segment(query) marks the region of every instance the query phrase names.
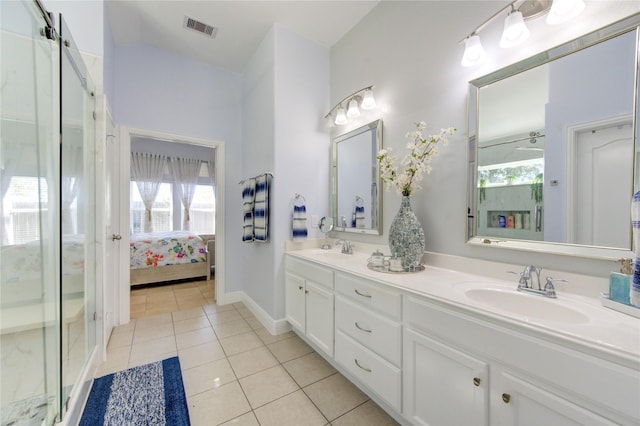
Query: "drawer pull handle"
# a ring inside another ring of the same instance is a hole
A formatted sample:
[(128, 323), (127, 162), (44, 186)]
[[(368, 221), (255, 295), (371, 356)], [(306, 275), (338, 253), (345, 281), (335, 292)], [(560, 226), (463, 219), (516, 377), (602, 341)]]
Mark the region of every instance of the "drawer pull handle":
[(508, 404), (510, 401), (511, 396), (509, 394), (505, 393), (502, 394), (502, 399), (505, 404)]
[(371, 371), (372, 373), (372, 370), (368, 368), (366, 368), (360, 365), (360, 364), (357, 359), (354, 359), (355, 364), (361, 369), (365, 371), (370, 373)]
[(359, 292), (358, 289), (355, 289), (354, 292), (360, 296), (368, 298), (370, 298), (373, 296)]
[(474, 378), (473, 379), (473, 383), (476, 387), (480, 386), (481, 382), (481, 379), (476, 377)]
[(364, 328), (360, 326), (359, 325), (356, 320), (355, 325), (355, 327), (362, 331), (369, 333), (373, 332), (372, 331), (372, 330)]

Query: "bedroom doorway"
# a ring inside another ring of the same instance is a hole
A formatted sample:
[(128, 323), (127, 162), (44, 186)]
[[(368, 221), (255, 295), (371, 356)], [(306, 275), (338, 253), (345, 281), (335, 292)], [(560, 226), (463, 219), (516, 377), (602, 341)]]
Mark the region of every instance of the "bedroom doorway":
[[(183, 303), (196, 303), (197, 289), (201, 290), (208, 301), (219, 300), (224, 291), (223, 245), (224, 239), (224, 144), (218, 141), (123, 127), (121, 131), (122, 149), (121, 220), (130, 231), (122, 236), (121, 247), (134, 247), (122, 255), (120, 264), (125, 272), (121, 281), (119, 303), (121, 307), (120, 324), (128, 322), (130, 318), (141, 316), (139, 305), (132, 312), (132, 302), (142, 302), (137, 295), (141, 293), (156, 293), (155, 308), (149, 311), (159, 313), (159, 309), (171, 309), (170, 304), (189, 294), (191, 300), (183, 299)], [(173, 264), (162, 269), (151, 267), (141, 273), (141, 269), (130, 269), (130, 265), (149, 264), (147, 249), (141, 248), (141, 258), (134, 235), (138, 233), (147, 233), (151, 231), (193, 232), (201, 241), (195, 242), (190, 234), (184, 242), (174, 239), (182, 236), (172, 235), (168, 237), (176, 249), (156, 258), (150, 263), (160, 266), (160, 257), (171, 257), (167, 262), (172, 263), (188, 259), (187, 264)], [(150, 201), (147, 189), (135, 181), (133, 174), (138, 174), (138, 181), (143, 181), (142, 175), (154, 167), (159, 178), (154, 180), (157, 185), (157, 197)], [(182, 284), (172, 283), (132, 293), (132, 284), (172, 280), (183, 279)], [(197, 175), (195, 192), (184, 184), (184, 170), (191, 168), (199, 172), (188, 172), (192, 178)], [(215, 289), (205, 293), (206, 282), (189, 281), (190, 277), (199, 277), (205, 275), (211, 279), (210, 283)], [(192, 191), (186, 209), (182, 198), (189, 196), (188, 191)], [(203, 246), (207, 248), (205, 256), (201, 255)], [(213, 264), (215, 275), (209, 276)], [(159, 272), (161, 279), (153, 278)], [(136, 161), (132, 168), (132, 157)]]

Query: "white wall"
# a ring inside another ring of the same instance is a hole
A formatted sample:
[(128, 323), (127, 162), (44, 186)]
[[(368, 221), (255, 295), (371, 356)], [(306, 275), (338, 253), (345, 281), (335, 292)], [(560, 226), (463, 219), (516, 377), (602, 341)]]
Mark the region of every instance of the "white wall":
[[(541, 19), (528, 22), (532, 37), (523, 45), (510, 49), (499, 49), (498, 43), (503, 24), (500, 18), (480, 32), (489, 59), (479, 67), (465, 68), (460, 65), (463, 49), (462, 40), (487, 17), (495, 13), (505, 2), (485, 1), (431, 1), (427, 2), (382, 2), (351, 31), (331, 49), (331, 100), (333, 104), (355, 90), (370, 84), (376, 84), (375, 93), (384, 122), (384, 145), (403, 153), (405, 142), (403, 135), (412, 128), (412, 122), (426, 120), (435, 134), (442, 127), (455, 126), (459, 131), (433, 162), (433, 171), (423, 182), (423, 190), (413, 197), (413, 207), (425, 230), (427, 251), (524, 264), (532, 262), (548, 268), (604, 275), (618, 267), (612, 263), (586, 261), (563, 257), (469, 246), (465, 244), (466, 220), (467, 82), (493, 71), (639, 11), (640, 2), (617, 1), (601, 2), (588, 0), (586, 11), (579, 17), (567, 25), (549, 26)], [(399, 207), (400, 197), (394, 193), (384, 193), (384, 234), (379, 237), (344, 235), (350, 239), (386, 244), (389, 226)]]
[(321, 126), (321, 118), (328, 107), (329, 50), (303, 38), (277, 25), (267, 35), (245, 69), (243, 96), (243, 177), (251, 177), (267, 171), (275, 173), (270, 188), (269, 241), (265, 243), (242, 243), (238, 258), (242, 260), (244, 273), (242, 283), (244, 292), (274, 319), (284, 318), (284, 275), (282, 263), (285, 241), (291, 238), (291, 202), (296, 192), (305, 195), (309, 214), (328, 215), (328, 178), (329, 162), (328, 137)]
[(55, 13), (55, 18), (56, 28), (59, 29), (58, 14), (61, 13), (73, 36), (78, 48), (82, 52), (87, 53), (95, 56), (102, 57), (104, 49), (103, 44), (104, 4), (103, 0), (44, 0), (45, 6), (47, 10)]
[(244, 266), (239, 259), (241, 223), (240, 210), (240, 194), (237, 183), (241, 178), (241, 101), (242, 79), (240, 75), (158, 49), (145, 46), (128, 46), (115, 48), (114, 75), (115, 101), (111, 104), (119, 124), (145, 130), (223, 141), (225, 145), (225, 203), (224, 210), (226, 231), (225, 252), (225, 291), (239, 290), (242, 285), (242, 270)]
[(329, 137), (324, 125), (323, 115), (329, 110), (329, 49), (299, 36), (277, 25), (276, 30), (276, 71), (275, 88), (276, 92), (275, 113), (276, 124), (275, 133), (275, 165), (277, 184), (274, 188), (275, 203), (272, 218), (278, 231), (273, 240), (275, 247), (275, 318), (283, 318), (285, 313), (284, 304), (284, 251), (285, 241), (292, 238), (291, 219), (294, 198), (296, 193), (302, 194), (306, 200), (309, 238), (319, 237), (319, 230), (312, 228), (311, 216), (329, 216)]

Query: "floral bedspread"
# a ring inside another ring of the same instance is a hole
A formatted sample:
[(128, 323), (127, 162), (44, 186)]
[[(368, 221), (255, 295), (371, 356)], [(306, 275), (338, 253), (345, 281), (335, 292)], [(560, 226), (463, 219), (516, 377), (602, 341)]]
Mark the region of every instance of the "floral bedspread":
[(135, 234), (131, 236), (130, 243), (130, 265), (133, 269), (171, 265), (178, 264), (202, 262), (206, 261), (206, 246), (204, 242), (197, 234), (186, 231), (172, 231), (170, 232), (146, 233)]
[[(3, 283), (17, 281), (40, 280), (44, 278), (41, 276), (42, 266), (42, 252), (43, 248), (47, 252), (53, 250), (49, 247), (45, 246), (49, 243), (38, 240), (35, 240), (30, 242), (22, 244), (1, 246), (0, 251), (0, 275)], [(84, 245), (84, 235), (79, 234), (77, 235), (64, 235), (62, 243), (63, 248), (62, 257), (62, 271), (64, 275), (76, 275), (84, 273), (85, 258)], [(48, 260), (53, 263), (53, 258)]]

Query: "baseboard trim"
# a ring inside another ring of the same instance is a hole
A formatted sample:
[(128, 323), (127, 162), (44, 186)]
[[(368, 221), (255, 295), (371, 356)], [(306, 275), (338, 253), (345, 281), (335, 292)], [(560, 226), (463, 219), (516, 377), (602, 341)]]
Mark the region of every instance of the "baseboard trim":
[(245, 305), (268, 331), (273, 335), (281, 334), (291, 330), (291, 326), (285, 318), (281, 319), (275, 320), (266, 312), (250, 297), (244, 291), (235, 291), (237, 292), (225, 293), (224, 296), (223, 301), (219, 301), (219, 304), (227, 304), (241, 302), (245, 304)]

